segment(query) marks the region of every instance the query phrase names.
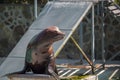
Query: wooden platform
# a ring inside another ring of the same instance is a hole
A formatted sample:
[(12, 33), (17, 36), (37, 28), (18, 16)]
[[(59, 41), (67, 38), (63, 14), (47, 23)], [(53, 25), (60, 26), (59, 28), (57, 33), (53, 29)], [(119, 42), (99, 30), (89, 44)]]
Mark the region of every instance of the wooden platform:
[[(95, 78), (93, 79), (92, 80), (120, 80), (120, 62), (114, 62), (114, 65), (113, 63), (109, 63), (105, 65), (105, 69), (104, 69), (101, 67), (96, 69), (95, 71), (95, 75), (94, 75), (91, 77), (88, 78), (90, 79), (84, 79), (87, 80), (91, 80), (90, 78)], [(91, 75), (91, 70), (90, 66), (85, 66), (85, 68), (82, 64), (82, 66), (69, 66), (71, 65), (67, 66), (68, 65), (64, 66), (66, 65), (62, 66), (58, 66), (58, 71), (60, 79), (61, 78), (70, 77), (76, 75), (87, 75), (87, 74)], [(15, 75), (11, 77), (9, 77), (9, 80), (55, 80), (52, 76), (46, 75), (38, 75), (34, 74), (34, 75), (32, 74), (28, 74), (30, 75)], [(96, 66), (102, 65), (100, 64), (96, 64)]]
[[(57, 80), (51, 76), (47, 75), (42, 75), (38, 74), (40, 75), (36, 74), (15, 74), (17, 75), (12, 75), (8, 77), (9, 79), (10, 80)], [(81, 77), (77, 76), (65, 77), (61, 77), (60, 80), (72, 80), (70, 79), (74, 80), (98, 80), (98, 77), (95, 75), (88, 75), (86, 76), (81, 76), (83, 77), (79, 76)], [(83, 79), (81, 79), (81, 78), (82, 78)]]
[[(120, 62), (115, 63), (117, 62), (112, 62), (114, 63), (109, 63), (105, 65), (105, 69), (104, 69), (101, 67), (97, 68), (95, 71), (95, 75), (99, 76), (98, 77), (98, 80), (120, 80)], [(85, 66), (84, 68), (82, 65), (80, 69), (80, 65), (78, 68), (78, 66), (76, 67), (72, 68), (74, 67), (70, 68), (72, 67), (64, 68), (58, 68), (60, 76), (60, 77), (69, 76), (67, 77), (74, 75), (79, 75), (83, 74), (81, 75), (91, 74), (91, 70), (90, 66)], [(96, 64), (97, 67), (101, 65), (102, 64)]]

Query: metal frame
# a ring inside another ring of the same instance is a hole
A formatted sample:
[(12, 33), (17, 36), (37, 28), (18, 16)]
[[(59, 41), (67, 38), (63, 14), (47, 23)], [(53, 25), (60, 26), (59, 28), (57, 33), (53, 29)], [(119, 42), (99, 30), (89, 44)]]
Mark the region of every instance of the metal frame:
[(61, 50), (64, 46), (73, 33), (76, 29), (86, 14), (91, 7), (92, 4), (93, 6), (93, 2), (90, 6), (90, 8), (89, 6), (80, 18), (73, 27), (71, 32), (69, 34), (66, 39), (62, 44), (57, 50), (55, 54), (55, 56), (56, 58), (59, 54)]
[(36, 19), (37, 17), (37, 0), (34, 0), (34, 15)]
[(104, 27), (104, 2), (103, 0), (101, 4), (102, 6), (102, 58), (103, 64), (103, 68), (105, 68), (105, 61), (106, 63), (105, 58), (105, 53), (104, 44), (105, 44), (104, 40), (105, 36)]
[[(105, 44), (104, 46), (105, 42), (105, 39), (104, 41), (105, 36), (104, 27), (104, 0), (103, 0), (101, 4), (102, 6), (102, 59), (103, 63), (102, 67), (105, 68), (105, 64), (110, 61), (118, 55), (120, 54), (120, 51), (119, 51), (110, 58), (111, 59), (105, 60), (105, 46), (104, 48)], [(119, 10), (120, 8), (120, 7), (111, 0), (108, 2), (112, 2), (114, 6), (116, 6)], [(118, 19), (117, 20), (120, 22)]]
[[(76, 41), (71, 35), (70, 38), (72, 40), (76, 47), (77, 47), (83, 56), (86, 60), (88, 62), (92, 69), (92, 74), (94, 74), (95, 71), (94, 71), (95, 69), (94, 69), (95, 67), (94, 67), (95, 56), (94, 55), (95, 55), (94, 49), (95, 49), (95, 34), (94, 34), (94, 4), (92, 5), (92, 61), (87, 56), (83, 50), (82, 49)], [(82, 30), (81, 30), (81, 36), (82, 36)], [(56, 56), (59, 55), (57, 54)], [(82, 26), (81, 26), (82, 27)], [(81, 29), (82, 29), (82, 28)], [(74, 32), (74, 31), (73, 31)], [(82, 40), (82, 39), (81, 39)], [(82, 43), (82, 42), (81, 43)]]

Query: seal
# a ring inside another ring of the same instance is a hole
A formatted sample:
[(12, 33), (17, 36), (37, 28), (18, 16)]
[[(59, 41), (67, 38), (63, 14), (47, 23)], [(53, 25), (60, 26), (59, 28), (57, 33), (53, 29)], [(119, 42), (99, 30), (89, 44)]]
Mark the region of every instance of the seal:
[(25, 65), (23, 70), (18, 72), (13, 73), (16, 74), (23, 74), (27, 72), (31, 71), (36, 74), (46, 74), (54, 76), (57, 79), (55, 80), (59, 80), (58, 76), (57, 67), (56, 69), (55, 59), (54, 55), (53, 46), (52, 46), (54, 42), (58, 41), (64, 38), (65, 34), (59, 30), (59, 28), (55, 26), (50, 26), (52, 27), (49, 27), (45, 29), (41, 32), (33, 37), (28, 44), (26, 52), (25, 61)]

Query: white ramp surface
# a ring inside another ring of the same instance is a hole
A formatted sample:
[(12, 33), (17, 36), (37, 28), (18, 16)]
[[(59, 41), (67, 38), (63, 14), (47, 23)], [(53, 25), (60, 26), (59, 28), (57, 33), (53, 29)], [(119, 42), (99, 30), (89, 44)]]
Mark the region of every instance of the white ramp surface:
[[(28, 44), (32, 37), (39, 33), (40, 32), (44, 29), (50, 26), (58, 26), (65, 34), (66, 35), (64, 39), (55, 43), (54, 42), (53, 48), (54, 46), (54, 51), (55, 53), (61, 49), (67, 41), (72, 34), (73, 32), (77, 27), (88, 11), (91, 7), (92, 6), (92, 2), (48, 2), (44, 8), (43, 10), (38, 17), (33, 23), (30, 27), (29, 29), (21, 39), (16, 46), (11, 52), (9, 55), (0, 67), (0, 76), (4, 75), (5, 74), (22, 70), (24, 66), (24, 59), (26, 51), (26, 48)], [(4, 79), (0, 79), (1, 80), (6, 80), (6, 78), (2, 78)]]

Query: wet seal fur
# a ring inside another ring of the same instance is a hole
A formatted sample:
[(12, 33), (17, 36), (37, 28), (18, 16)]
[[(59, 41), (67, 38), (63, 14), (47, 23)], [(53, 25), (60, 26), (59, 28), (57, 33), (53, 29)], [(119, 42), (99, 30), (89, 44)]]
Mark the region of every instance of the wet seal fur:
[(7, 75), (7, 76), (13, 74), (25, 74), (27, 72), (31, 71), (36, 74), (44, 74), (53, 75), (51, 76), (55, 77), (56, 80), (59, 80), (58, 75), (58, 73), (56, 67), (54, 54), (52, 44), (55, 42), (60, 40), (64, 38), (65, 34), (59, 30), (59, 28), (55, 26), (50, 26), (52, 27), (49, 27), (41, 32), (37, 35), (32, 38), (27, 47), (25, 61), (25, 65), (23, 70), (21, 71), (12, 73)]

